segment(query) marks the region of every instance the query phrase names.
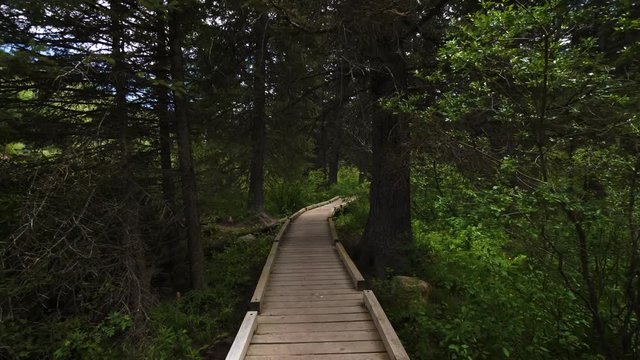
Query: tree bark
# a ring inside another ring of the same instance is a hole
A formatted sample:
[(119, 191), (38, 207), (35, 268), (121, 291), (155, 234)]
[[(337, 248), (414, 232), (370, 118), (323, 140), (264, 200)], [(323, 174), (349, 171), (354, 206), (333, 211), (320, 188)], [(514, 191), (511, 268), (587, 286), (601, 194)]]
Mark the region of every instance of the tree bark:
[(266, 69), (266, 56), (267, 38), (268, 14), (262, 12), (257, 21), (254, 30), (255, 52), (253, 95), (252, 134), (251, 132), (252, 150), (252, 154), (250, 167), (249, 186), (249, 209), (256, 212), (262, 212), (264, 208), (264, 192), (265, 170), (266, 148), (266, 115), (265, 110), (266, 96), (265, 91)]
[(344, 74), (344, 68), (347, 64), (341, 64), (339, 66), (341, 73), (337, 80), (335, 98), (335, 103), (330, 111), (329, 120), (327, 121), (328, 131), (327, 176), (327, 185), (332, 185), (337, 184), (342, 140), (342, 129), (341, 118), (344, 104), (352, 90), (344, 85), (349, 81), (348, 77)]
[(395, 36), (382, 36), (377, 39), (378, 57), (383, 60), (371, 71), (371, 91), (374, 107), (372, 117), (372, 160), (370, 198), (370, 210), (363, 238), (360, 246), (358, 260), (363, 267), (377, 276), (384, 276), (388, 269), (400, 274), (408, 268), (408, 250), (412, 242), (410, 204), (410, 138), (408, 117), (401, 114), (394, 114), (382, 108), (379, 101), (405, 89), (407, 78), (407, 65), (397, 49)]
[(126, 271), (123, 283), (124, 289), (127, 295), (127, 305), (133, 313), (135, 326), (140, 327), (144, 319), (142, 316), (149, 304), (150, 292), (150, 279), (146, 264), (145, 243), (140, 233), (139, 218), (139, 209), (137, 185), (134, 179), (133, 166), (131, 159), (131, 140), (129, 134), (129, 120), (127, 98), (127, 70), (124, 49), (124, 31), (122, 27), (120, 15), (126, 13), (126, 9), (117, 1), (112, 1), (110, 5), (113, 12), (111, 19), (111, 27), (113, 68), (112, 75), (115, 94), (113, 112), (112, 116), (118, 127), (120, 152), (120, 195), (123, 203), (120, 216), (122, 220), (121, 239), (122, 249), (124, 256), (123, 260)]
[(192, 285), (194, 289), (206, 289), (204, 255), (202, 245), (202, 236), (199, 211), (197, 201), (197, 192), (190, 134), (190, 126), (187, 114), (187, 108), (188, 104), (186, 96), (184, 68), (183, 61), (182, 42), (184, 38), (184, 32), (182, 26), (183, 10), (178, 7), (172, 7), (169, 11), (169, 40), (171, 56), (171, 69), (175, 119), (177, 131), (178, 154), (180, 166), (184, 214), (187, 226), (189, 261), (190, 259)]
[(167, 36), (165, 28), (166, 23), (163, 11), (158, 11), (157, 16), (156, 31), (157, 35), (156, 58), (156, 67), (155, 71), (156, 79), (158, 83), (155, 87), (156, 91), (157, 103), (156, 109), (159, 121), (159, 152), (162, 177), (163, 198), (172, 208), (175, 204), (176, 195), (171, 155), (172, 142), (171, 135), (172, 129), (169, 111), (169, 97), (167, 84), (169, 84), (169, 59), (167, 49)]

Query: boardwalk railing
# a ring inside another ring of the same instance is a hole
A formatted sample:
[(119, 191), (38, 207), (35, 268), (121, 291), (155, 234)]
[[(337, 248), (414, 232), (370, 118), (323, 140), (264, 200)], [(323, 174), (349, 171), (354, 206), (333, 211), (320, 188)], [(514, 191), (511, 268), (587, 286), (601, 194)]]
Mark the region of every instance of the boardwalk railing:
[(365, 280), (339, 240), (332, 217), (346, 202), (338, 197), (303, 208), (286, 219), (276, 237), (251, 300), (251, 310), (246, 315), (226, 360), (253, 359), (374, 359), (393, 359), (404, 360), (409, 358), (373, 292), (365, 289)]

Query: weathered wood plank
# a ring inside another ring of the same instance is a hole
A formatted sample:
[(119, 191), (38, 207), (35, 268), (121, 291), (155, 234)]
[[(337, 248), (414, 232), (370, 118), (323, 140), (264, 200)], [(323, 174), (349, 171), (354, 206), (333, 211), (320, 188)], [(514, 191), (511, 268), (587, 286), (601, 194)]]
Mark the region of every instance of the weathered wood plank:
[(268, 316), (275, 315), (301, 315), (324, 314), (337, 314), (360, 313), (367, 313), (368, 311), (363, 305), (353, 306), (327, 307), (301, 308), (271, 308), (267, 302), (263, 308), (262, 315)]
[(363, 321), (371, 320), (370, 314), (366, 313), (354, 313), (352, 314), (322, 314), (300, 315), (292, 315), (258, 316), (258, 324), (283, 324), (308, 323), (344, 322)]
[(266, 293), (267, 296), (274, 295), (320, 295), (327, 294), (325, 295), (334, 294), (361, 294), (361, 292), (349, 287), (345, 288), (340, 288), (336, 289), (332, 288), (328, 289), (315, 289), (311, 288), (299, 289), (294, 288), (292, 289), (268, 289)]
[(344, 264), (352, 279), (355, 289), (361, 290), (364, 288), (365, 282), (364, 278), (351, 259), (345, 249), (341, 243), (336, 243), (336, 248)]
[(275, 287), (281, 287), (302, 286), (325, 285), (351, 285), (351, 282), (348, 280), (333, 280), (327, 279), (325, 280), (316, 280), (312, 281), (302, 280), (278, 281), (272, 281), (270, 286)]
[(244, 319), (233, 343), (226, 357), (226, 360), (240, 360), (244, 359), (250, 344), (251, 339), (257, 326), (257, 321), (258, 313), (255, 311), (246, 312)]
[(309, 272), (330, 271), (343, 270), (344, 266), (341, 264), (339, 265), (318, 266), (316, 265), (303, 266), (295, 265), (297, 266), (291, 265), (281, 265), (273, 266), (272, 273), (296, 273)]
[(316, 301), (294, 302), (281, 302), (269, 301), (269, 308), (299, 308), (322, 307), (329, 307), (333, 306), (337, 307), (346, 306), (355, 306), (360, 305), (364, 303), (362, 299), (357, 300), (343, 300), (333, 301), (329, 300), (325, 301)]
[(344, 269), (330, 269), (314, 271), (306, 272), (275, 272), (275, 268), (273, 272), (272, 270), (272, 275), (276, 276), (280, 276), (284, 278), (290, 278), (303, 277), (317, 275), (317, 276), (324, 275), (331, 275), (344, 274), (348, 275)]
[(382, 338), (385, 347), (391, 360), (409, 360), (409, 357), (399, 339), (396, 333), (383, 310), (374, 294), (371, 290), (365, 290), (364, 295), (365, 305), (370, 312), (376, 326)]
[(329, 256), (329, 257), (338, 255), (336, 251), (328, 247), (326, 251), (317, 250), (312, 252), (304, 251), (293, 251), (284, 249), (280, 256), (284, 258), (290, 259), (305, 258), (320, 258)]
[(265, 323), (258, 326), (255, 332), (257, 334), (278, 333), (287, 332), (302, 332), (325, 331), (334, 331), (365, 330), (376, 329), (375, 324), (371, 321), (355, 321), (353, 322), (337, 322), (315, 323), (299, 323), (277, 324), (271, 324)]
[(272, 246), (271, 250), (266, 261), (257, 285), (251, 300), (250, 305), (252, 309), (259, 312), (260, 310), (261, 302), (265, 292), (269, 278), (277, 252), (279, 243), (275, 242)]
[(244, 359), (251, 360), (387, 360), (389, 359), (386, 353), (382, 352), (380, 353), (362, 353), (340, 354), (329, 354), (307, 355), (277, 355), (255, 356), (248, 356)]
[(315, 265), (336, 264), (340, 264), (340, 258), (331, 256), (332, 257), (320, 258), (310, 259), (306, 260), (302, 259), (294, 259), (280, 258), (275, 261), (275, 264), (284, 265), (309, 265), (313, 264)]
[(327, 301), (350, 300), (362, 300), (363, 298), (362, 294), (357, 293), (355, 294), (347, 294), (325, 295), (269, 295), (264, 298), (266, 302), (285, 302), (316, 301)]
[(276, 334), (254, 335), (251, 341), (252, 344), (285, 343), (299, 343), (322, 342), (351, 341), (380, 340), (380, 336), (377, 331), (346, 331), (344, 332), (318, 332), (296, 333), (282, 333)]
[(295, 274), (271, 274), (271, 280), (276, 281), (298, 280), (305, 281), (310, 281), (323, 279), (340, 280), (349, 281), (350, 279), (349, 275), (345, 272), (334, 272), (330, 273), (323, 273), (319, 274), (309, 273), (305, 275)]
[(309, 343), (287, 344), (251, 344), (247, 352), (248, 355), (273, 355), (316, 354), (328, 354), (333, 353), (337, 354), (352, 353), (375, 352), (384, 351), (384, 344), (380, 341), (353, 341), (351, 342), (327, 342)]
[[(288, 289), (311, 290), (317, 290), (334, 289), (338, 290), (339, 289), (353, 290), (353, 284), (349, 283), (350, 284), (336, 285), (338, 284), (322, 285), (313, 285), (293, 287), (289, 286), (281, 288), (278, 288), (278, 290), (283, 289), (283, 290)], [(271, 288), (268, 290), (272, 290), (275, 288)]]

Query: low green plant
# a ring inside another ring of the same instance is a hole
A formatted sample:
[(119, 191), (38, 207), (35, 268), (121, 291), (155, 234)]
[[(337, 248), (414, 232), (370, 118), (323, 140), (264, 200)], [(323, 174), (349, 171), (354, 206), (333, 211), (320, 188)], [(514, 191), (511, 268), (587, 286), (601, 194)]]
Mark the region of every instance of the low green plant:
[(175, 301), (163, 303), (153, 309), (150, 315), (150, 343), (146, 353), (149, 359), (198, 359), (198, 349), (210, 345), (217, 340), (231, 335), (238, 329), (234, 328), (242, 321), (248, 300), (270, 247), (272, 234), (267, 235), (258, 235), (255, 240), (233, 240), (228, 242), (222, 251), (213, 254), (207, 265), (207, 276), (209, 287), (205, 290), (191, 291)]
[(77, 318), (72, 322), (74, 330), (69, 333), (59, 348), (53, 352), (53, 357), (55, 360), (76, 359), (112, 359), (124, 356), (122, 349), (112, 346), (114, 342), (121, 338), (132, 325), (133, 321), (129, 315), (118, 312), (112, 312), (99, 324), (92, 328), (84, 326), (82, 322)]

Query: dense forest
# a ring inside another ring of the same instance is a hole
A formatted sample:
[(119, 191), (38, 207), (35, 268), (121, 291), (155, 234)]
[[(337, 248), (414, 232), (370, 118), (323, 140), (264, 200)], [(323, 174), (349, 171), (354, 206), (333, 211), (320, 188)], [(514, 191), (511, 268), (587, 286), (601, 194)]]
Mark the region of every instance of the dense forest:
[[(335, 221), (346, 247), (373, 287), (412, 359), (640, 359), (640, 2), (633, 0), (325, 0), (4, 0), (0, 10), (0, 359), (223, 359), (242, 319), (280, 219), (309, 204), (338, 195), (356, 198)], [(430, 291), (418, 293), (401, 285), (398, 274), (423, 280)]]

